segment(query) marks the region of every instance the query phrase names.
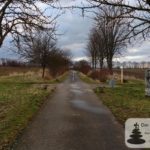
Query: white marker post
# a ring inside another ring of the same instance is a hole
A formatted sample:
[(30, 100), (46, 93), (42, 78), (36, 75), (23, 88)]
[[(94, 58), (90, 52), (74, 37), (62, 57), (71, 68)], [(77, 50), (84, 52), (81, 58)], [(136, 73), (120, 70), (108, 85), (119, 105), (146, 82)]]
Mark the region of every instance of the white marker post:
[(123, 77), (124, 79), (123, 74), (123, 66), (119, 67), (121, 68), (121, 84), (123, 84)]

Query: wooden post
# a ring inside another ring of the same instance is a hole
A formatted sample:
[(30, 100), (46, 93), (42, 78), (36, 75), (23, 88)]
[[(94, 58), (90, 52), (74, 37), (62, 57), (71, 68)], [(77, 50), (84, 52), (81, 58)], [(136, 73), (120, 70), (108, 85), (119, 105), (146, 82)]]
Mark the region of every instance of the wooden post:
[(121, 66), (121, 84), (123, 84), (123, 77), (124, 79), (123, 74), (123, 66)]

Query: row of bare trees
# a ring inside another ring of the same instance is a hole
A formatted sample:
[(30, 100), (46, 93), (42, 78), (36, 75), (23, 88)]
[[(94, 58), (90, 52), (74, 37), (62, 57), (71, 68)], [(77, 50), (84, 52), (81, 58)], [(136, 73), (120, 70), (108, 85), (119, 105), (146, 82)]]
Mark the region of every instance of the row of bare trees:
[[(130, 32), (128, 27), (129, 23), (127, 19), (118, 18), (116, 17), (120, 14), (122, 14), (123, 10), (120, 8), (116, 8), (113, 6), (106, 6), (101, 9), (100, 9), (99, 13), (96, 14), (95, 21), (95, 26), (91, 31), (90, 35), (89, 36), (89, 40), (87, 48), (89, 57), (91, 58), (92, 66), (93, 70), (97, 68), (97, 63), (100, 68), (101, 69), (102, 69), (105, 61), (107, 62), (107, 65), (110, 71), (112, 71), (113, 63), (113, 58), (118, 55), (120, 55), (126, 46), (127, 45), (129, 32)], [(111, 19), (114, 18), (116, 19)]]
[(38, 30), (35, 32), (30, 32), (30, 34), (27, 33), (26, 35), (21, 38), (20, 37), (20, 41), (17, 45), (18, 49), (18, 53), (29, 62), (35, 64), (40, 65), (42, 68), (42, 77), (44, 78), (45, 73), (45, 69), (48, 68), (51, 74), (51, 75), (55, 76), (59, 73), (62, 73), (59, 71), (61, 71), (68, 68), (70, 63), (70, 55), (64, 51), (57, 47), (56, 40), (53, 36), (53, 32), (52, 32), (48, 30)]
[[(87, 0), (88, 3), (89, 1), (89, 5), (81, 5), (60, 7), (63, 8), (69, 9), (67, 8), (76, 9), (81, 9), (82, 11), (83, 16), (87, 14), (85, 10), (90, 9), (95, 13), (94, 7), (100, 9), (101, 12), (99, 13), (100, 17), (97, 17), (96, 21), (100, 24), (93, 29), (92, 30), (89, 39), (88, 48), (88, 52), (90, 56), (92, 64), (92, 68), (96, 68), (97, 63), (102, 68), (103, 64), (103, 60), (108, 62), (107, 63), (109, 68), (111, 71), (112, 65), (112, 58), (119, 54), (120, 54), (127, 44), (127, 42), (134, 43), (132, 42), (136, 39), (139, 43), (139, 40), (148, 39), (150, 35), (150, 0), (131, 0), (133, 1), (125, 0)], [(119, 36), (115, 35), (115, 32), (117, 32), (116, 34), (121, 35)], [(99, 27), (100, 25), (101, 31), (99, 31)], [(104, 11), (104, 9), (105, 9), (110, 11)], [(104, 49), (105, 52), (101, 51)], [(114, 13), (114, 9), (115, 11), (117, 13)], [(105, 27), (102, 27), (102, 23), (103, 25)], [(109, 34), (104, 34), (107, 32)], [(100, 49), (97, 47), (101, 47)], [(101, 32), (104, 31), (106, 32)], [(102, 47), (100, 46), (103, 45)], [(97, 13), (97, 9), (96, 10)]]

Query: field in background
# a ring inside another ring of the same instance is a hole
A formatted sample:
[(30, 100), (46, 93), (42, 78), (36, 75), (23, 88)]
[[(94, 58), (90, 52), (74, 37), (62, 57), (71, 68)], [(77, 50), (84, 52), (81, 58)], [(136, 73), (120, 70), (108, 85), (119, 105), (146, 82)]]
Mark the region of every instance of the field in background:
[(0, 66), (0, 76), (4, 76), (8, 75), (15, 74), (19, 73), (24, 74), (28, 72), (32, 72), (36, 73), (41, 69), (38, 67), (4, 67)]
[[(105, 67), (101, 69), (101, 68), (95, 66), (96, 67), (91, 66), (88, 61), (81, 60), (81, 61), (75, 63), (74, 68), (76, 70), (83, 73), (84, 74), (85, 74), (89, 77), (95, 80), (96, 79), (102, 82), (106, 82), (108, 78), (109, 79), (112, 78), (113, 72), (114, 74), (115, 75), (120, 75), (118, 76), (120, 79), (121, 70), (123, 70), (119, 67), (114, 68), (113, 67), (111, 71), (108, 67)], [(144, 68), (144, 65), (143, 68), (124, 68), (123, 67), (124, 75), (128, 80), (128, 77), (133, 78), (131, 79), (135, 78), (144, 80), (145, 76), (145, 70), (149, 69), (148, 68)]]
[[(124, 68), (124, 75), (128, 77), (134, 77), (135, 78), (144, 80), (145, 76), (145, 70), (147, 69), (135, 69), (137, 68), (133, 69), (135, 68), (128, 69)], [(114, 69), (114, 73), (120, 74), (121, 70), (120, 72), (120, 69)]]
[(6, 149), (5, 145), (6, 146), (10, 145), (14, 140), (17, 136), (27, 124), (28, 122), (33, 116), (47, 97), (54, 91), (55, 87), (53, 83), (56, 83), (61, 81), (65, 79), (67, 73), (54, 79), (49, 75), (47, 74), (46, 78), (42, 79), (41, 76), (41, 72), (39, 68), (8, 67), (4, 68), (5, 67), (0, 67), (1, 76), (0, 77), (0, 149)]
[[(99, 70), (100, 69), (92, 70), (91, 69), (86, 72), (83, 70), (85, 69), (79, 71), (86, 75), (90, 78), (94, 79), (95, 80), (100, 80), (98, 81), (106, 83), (109, 79), (112, 79), (112, 77), (117, 81), (119, 81), (120, 83), (121, 77), (121, 69), (112, 69), (114, 70), (110, 73), (111, 72), (107, 69), (103, 69)], [(131, 79), (136, 79), (145, 80), (145, 70), (147, 69), (133, 69), (135, 68), (130, 69), (124, 68), (123, 73), (124, 71), (124, 81), (126, 82)], [(113, 72), (113, 77), (112, 75)]]

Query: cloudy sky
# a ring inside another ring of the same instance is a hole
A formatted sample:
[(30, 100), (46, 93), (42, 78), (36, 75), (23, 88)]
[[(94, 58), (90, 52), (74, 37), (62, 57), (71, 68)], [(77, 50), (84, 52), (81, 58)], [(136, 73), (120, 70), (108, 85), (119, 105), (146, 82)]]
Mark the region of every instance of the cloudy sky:
[[(86, 46), (89, 32), (93, 25), (93, 21), (92, 19), (93, 15), (92, 13), (88, 13), (88, 15), (84, 17), (83, 18), (82, 13), (80, 9), (75, 9), (77, 10), (66, 10), (65, 13), (58, 18), (57, 23), (57, 29), (58, 29), (57, 33), (63, 35), (58, 36), (58, 46), (66, 50), (71, 52), (74, 60), (86, 59)], [(123, 57), (117, 58), (115, 58), (115, 60), (126, 61), (149, 61), (150, 55), (150, 40), (141, 43), (128, 46), (125, 53), (124, 52)], [(0, 57), (3, 58), (17, 58), (19, 57), (10, 50), (6, 50), (11, 46), (7, 40), (3, 46), (0, 50)], [(72, 1), (68, 0), (61, 0), (61, 4), (62, 6), (81, 5), (81, 0)], [(55, 12), (53, 9), (53, 13), (58, 13), (57, 9)], [(40, 7), (45, 7), (41, 5)]]

